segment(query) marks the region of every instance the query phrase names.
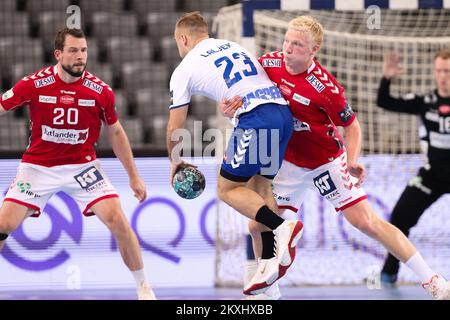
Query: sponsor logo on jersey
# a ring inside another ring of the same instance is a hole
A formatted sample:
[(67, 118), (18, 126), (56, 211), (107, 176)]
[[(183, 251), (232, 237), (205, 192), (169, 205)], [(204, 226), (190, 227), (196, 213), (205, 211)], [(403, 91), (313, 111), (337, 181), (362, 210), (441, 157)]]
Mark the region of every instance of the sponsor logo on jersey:
[(292, 91), (288, 86), (284, 85), (280, 85), (279, 88), (283, 94), (283, 95), (288, 96), (290, 96), (292, 92)]
[(293, 98), (293, 100), (298, 102), (304, 105), (308, 106), (310, 103), (310, 99), (307, 98), (297, 93), (294, 93)]
[(83, 86), (84, 86), (98, 93), (99, 95), (102, 92), (103, 88), (102, 86), (91, 81), (87, 79), (86, 78), (83, 82)]
[(95, 100), (91, 100), (80, 99), (78, 100), (78, 104), (79, 106), (83, 106), (90, 107), (95, 106)]
[(267, 58), (262, 61), (262, 66), (265, 67), (281, 67), (282, 63), (282, 60), (280, 59), (269, 59)]
[(85, 143), (88, 138), (89, 129), (82, 130), (66, 129), (60, 129), (52, 128), (43, 124), (41, 128), (42, 130), (42, 140), (55, 143), (76, 145), (74, 144), (81, 144)]
[(35, 88), (39, 88), (47, 86), (52, 84), (55, 83), (55, 79), (53, 75), (42, 79), (34, 80)]
[(77, 93), (75, 91), (71, 91), (61, 90), (61, 94), (67, 94), (74, 95)]
[(67, 95), (63, 95), (65, 96), (60, 96), (60, 102), (64, 104), (73, 104), (75, 102), (75, 98), (71, 96)]
[(325, 196), (330, 194), (336, 190), (336, 187), (334, 183), (331, 178), (329, 171), (328, 170), (313, 179), (314, 184), (319, 191), (322, 196)]
[(7, 91), (2, 95), (2, 100), (6, 100), (9, 99), (14, 96), (14, 93), (12, 89), (11, 89)]
[(344, 123), (349, 121), (353, 115), (353, 111), (349, 105), (348, 103), (347, 103), (344, 108), (339, 112), (339, 116)]
[(243, 107), (244, 111), (251, 103), (252, 99), (273, 100), (284, 98), (283, 97), (279, 89), (275, 86), (270, 86), (272, 87), (262, 88), (258, 89), (247, 94), (243, 97)]
[(450, 106), (448, 105), (440, 105), (438, 109), (440, 114), (445, 116), (450, 115)]
[(312, 74), (310, 74), (305, 78), (314, 88), (314, 89), (320, 93), (325, 89), (325, 85), (321, 82)]
[(294, 117), (293, 118), (293, 127), (294, 131), (311, 131), (310, 126), (308, 123), (300, 121), (300, 120)]
[(43, 103), (56, 104), (57, 102), (57, 97), (51, 96), (39, 95), (39, 102)]
[(290, 85), (293, 89), (295, 86), (295, 84), (293, 84), (282, 78), (281, 77), (281, 82), (288, 85), (289, 87)]

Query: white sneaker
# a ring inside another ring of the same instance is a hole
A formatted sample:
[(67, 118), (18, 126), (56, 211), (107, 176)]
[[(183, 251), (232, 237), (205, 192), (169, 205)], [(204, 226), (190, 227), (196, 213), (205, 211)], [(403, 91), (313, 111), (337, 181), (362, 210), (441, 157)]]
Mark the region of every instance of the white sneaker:
[(149, 284), (143, 281), (140, 285), (137, 291), (138, 299), (139, 300), (156, 300), (156, 297), (152, 289)]
[(258, 264), (257, 270), (254, 276), (246, 286), (242, 292), (246, 295), (256, 295), (265, 292), (269, 287), (272, 284), (278, 279), (278, 274), (279, 266), (277, 258), (275, 257), (269, 259), (259, 259)]
[(266, 291), (260, 294), (247, 296), (242, 300), (280, 300), (282, 297), (277, 281), (270, 286), (268, 288)]
[(286, 220), (276, 229), (272, 231), (275, 235), (276, 249), (276, 257), (278, 261), (279, 265), (279, 275), (278, 279), (282, 277), (286, 274), (287, 270), (292, 264), (295, 258), (296, 252), (296, 245), (302, 235), (303, 231), (303, 225), (301, 221), (295, 220)]
[(426, 289), (433, 299), (438, 300), (450, 300), (450, 281), (448, 281), (441, 276), (439, 275), (434, 275), (430, 280), (429, 282), (425, 283), (422, 284), (423, 288)]

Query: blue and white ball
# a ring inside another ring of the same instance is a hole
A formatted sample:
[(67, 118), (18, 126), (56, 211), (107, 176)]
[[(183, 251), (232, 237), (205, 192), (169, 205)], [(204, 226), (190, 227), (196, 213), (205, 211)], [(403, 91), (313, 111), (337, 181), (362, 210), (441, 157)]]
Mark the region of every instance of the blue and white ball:
[(185, 199), (195, 199), (203, 193), (206, 184), (204, 175), (198, 169), (191, 167), (185, 167), (177, 170), (176, 174), (174, 176), (172, 183), (175, 192), (181, 197)]

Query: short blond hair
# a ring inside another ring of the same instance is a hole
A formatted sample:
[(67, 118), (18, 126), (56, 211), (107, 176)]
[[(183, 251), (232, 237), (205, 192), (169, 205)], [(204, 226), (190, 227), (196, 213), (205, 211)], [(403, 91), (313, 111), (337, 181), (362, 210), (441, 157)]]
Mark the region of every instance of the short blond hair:
[(288, 25), (288, 29), (291, 29), (302, 32), (307, 32), (311, 34), (313, 39), (317, 45), (321, 45), (324, 35), (324, 31), (322, 26), (317, 20), (310, 16), (300, 16), (291, 20)]
[(441, 48), (435, 55), (434, 60), (438, 59), (436, 58), (442, 58), (440, 59), (446, 60), (450, 58), (450, 50), (447, 48)]
[(176, 28), (182, 28), (186, 30), (189, 34), (208, 34), (208, 24), (204, 17), (201, 15), (199, 11), (194, 11), (196, 12), (191, 12), (183, 14), (177, 21), (176, 24)]

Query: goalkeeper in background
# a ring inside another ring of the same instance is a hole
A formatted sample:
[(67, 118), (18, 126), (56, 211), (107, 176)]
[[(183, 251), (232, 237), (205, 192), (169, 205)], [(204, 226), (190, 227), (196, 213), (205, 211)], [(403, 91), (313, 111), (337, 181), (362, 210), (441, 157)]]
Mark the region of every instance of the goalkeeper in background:
[[(278, 87), (289, 104), (294, 118), (294, 132), (289, 142), (281, 168), (273, 181), (273, 192), (281, 214), (288, 210), (297, 211), (305, 197), (306, 188), (314, 190), (334, 205), (352, 225), (371, 238), (378, 241), (389, 251), (411, 268), (434, 299), (450, 299), (450, 287), (448, 282), (430, 268), (413, 245), (398, 228), (378, 217), (371, 207), (361, 186), (366, 171), (358, 161), (361, 143), (361, 131), (358, 120), (344, 97), (343, 89), (329, 72), (321, 66), (315, 58), (323, 40), (323, 27), (313, 17), (301, 16), (290, 21), (284, 38), (283, 51), (265, 54), (259, 60), (269, 77)], [(253, 240), (255, 256), (263, 260), (268, 258), (261, 250), (261, 227), (255, 222), (251, 220), (249, 227)], [(240, 97), (234, 97), (229, 101), (224, 101), (221, 107), (225, 115), (230, 116), (235, 108), (239, 107)], [(275, 283), (266, 293), (266, 300), (280, 295)], [(344, 127), (346, 139), (345, 143), (337, 130), (336, 126)], [(267, 241), (263, 238), (262, 242), (267, 248)]]
[[(387, 110), (411, 114), (419, 115), (426, 131), (425, 139), (428, 145), (427, 152), (427, 163), (419, 169), (417, 176), (412, 178), (403, 192), (393, 210), (390, 222), (398, 228), (408, 237), (411, 228), (416, 225), (419, 219), (426, 209), (446, 193), (450, 193), (450, 55), (450, 49), (442, 49), (436, 53), (434, 60), (434, 72), (437, 88), (428, 94), (421, 96), (411, 93), (399, 98), (392, 97), (390, 93), (391, 78), (404, 73), (399, 66), (400, 57), (394, 53), (386, 55), (383, 67), (383, 76), (378, 91), (377, 104)], [(381, 281), (385, 284), (392, 285), (396, 284), (399, 267), (399, 260), (390, 253), (386, 259), (381, 274)]]

